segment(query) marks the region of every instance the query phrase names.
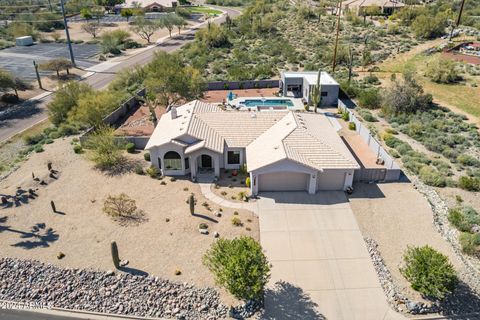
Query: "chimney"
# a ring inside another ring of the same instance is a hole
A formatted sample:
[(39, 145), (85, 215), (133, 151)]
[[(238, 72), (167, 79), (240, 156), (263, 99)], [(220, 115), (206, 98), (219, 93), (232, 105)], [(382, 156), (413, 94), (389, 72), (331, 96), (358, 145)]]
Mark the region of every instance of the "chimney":
[(176, 119), (177, 117), (177, 111), (176, 107), (172, 107), (170, 111), (171, 115), (172, 120), (173, 119)]

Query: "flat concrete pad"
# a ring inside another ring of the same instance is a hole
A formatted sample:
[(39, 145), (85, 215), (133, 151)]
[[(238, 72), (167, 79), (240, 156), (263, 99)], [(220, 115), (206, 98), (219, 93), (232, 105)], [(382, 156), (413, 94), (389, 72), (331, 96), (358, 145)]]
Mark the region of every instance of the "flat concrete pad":
[(272, 266), (272, 277), (265, 299), (265, 319), (366, 319), (370, 320), (381, 319), (404, 319), (390, 309), (387, 303), (357, 223), (343, 192), (321, 192), (315, 196), (300, 192), (278, 192), (261, 194), (261, 198), (258, 202), (258, 211), (260, 222), (260, 233), (261, 243)]

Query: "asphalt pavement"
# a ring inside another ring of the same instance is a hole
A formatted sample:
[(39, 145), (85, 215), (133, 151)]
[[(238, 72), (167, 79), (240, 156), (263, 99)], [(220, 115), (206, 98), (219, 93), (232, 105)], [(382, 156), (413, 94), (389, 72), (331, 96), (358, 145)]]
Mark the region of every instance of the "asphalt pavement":
[[(122, 61), (103, 71), (94, 74), (82, 81), (89, 84), (95, 89), (101, 89), (107, 86), (115, 77), (119, 71), (130, 69), (138, 65), (144, 65), (153, 59), (155, 52), (159, 51), (172, 52), (179, 49), (187, 43), (193, 41), (195, 33), (202, 27), (197, 27), (167, 40), (156, 46), (142, 52)], [(51, 94), (35, 101), (31, 100), (25, 102), (17, 106), (5, 116), (0, 116), (0, 142), (5, 141), (18, 134), (47, 119), (48, 115), (46, 107), (48, 103), (52, 100), (53, 95)], [(234, 9), (224, 8), (219, 8), (225, 11), (231, 18), (239, 15), (240, 11)], [(225, 14), (220, 17), (213, 20), (219, 24), (225, 21)]]

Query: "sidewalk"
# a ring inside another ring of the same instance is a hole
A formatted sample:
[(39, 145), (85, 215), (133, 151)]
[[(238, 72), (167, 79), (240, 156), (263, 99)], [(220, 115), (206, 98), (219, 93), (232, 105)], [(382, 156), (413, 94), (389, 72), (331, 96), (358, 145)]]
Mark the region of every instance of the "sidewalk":
[(213, 193), (211, 189), (212, 185), (211, 183), (199, 183), (202, 193), (207, 199), (213, 202), (218, 205), (235, 209), (243, 209), (248, 210), (258, 215), (258, 204), (255, 202), (233, 202), (225, 199)]

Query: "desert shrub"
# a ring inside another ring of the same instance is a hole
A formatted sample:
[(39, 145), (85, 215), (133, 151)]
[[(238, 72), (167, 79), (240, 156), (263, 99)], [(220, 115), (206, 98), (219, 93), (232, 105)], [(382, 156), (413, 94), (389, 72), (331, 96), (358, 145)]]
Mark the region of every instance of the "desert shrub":
[(478, 251), (478, 247), (480, 244), (480, 234), (478, 233), (474, 233), (474, 234), (466, 232), (461, 232), (459, 236), (459, 242), (463, 252), (467, 254), (472, 255), (476, 254)]
[(237, 226), (241, 226), (244, 224), (241, 221), (241, 219), (235, 216), (233, 217), (232, 217), (231, 221), (232, 225)]
[(29, 145), (35, 145), (39, 143), (44, 139), (44, 135), (42, 134), (37, 134), (33, 135), (28, 135), (24, 137), (24, 142)]
[(247, 177), (245, 180), (245, 185), (250, 188), (251, 184), (251, 180), (250, 177)]
[(342, 113), (342, 118), (344, 121), (348, 121), (350, 120), (350, 116), (349, 112), (346, 111)]
[(81, 145), (75, 144), (73, 147), (74, 153), (79, 154), (83, 152), (83, 149)]
[(419, 292), (426, 297), (438, 299), (443, 299), (446, 295), (454, 290), (457, 279), (456, 272), (446, 256), (427, 245), (422, 247), (409, 247), (404, 254), (403, 258), (404, 262), (404, 267), (400, 269), (401, 272), (410, 283), (413, 289)]
[(118, 107), (122, 101), (126, 98), (126, 94), (118, 92), (111, 92), (107, 90), (102, 91), (94, 91), (86, 93), (80, 96), (78, 100), (75, 108), (69, 116), (69, 120), (92, 126), (103, 124), (103, 118)]
[(478, 178), (465, 176), (461, 176), (458, 180), (458, 186), (462, 189), (469, 191), (480, 191), (480, 179)]
[(114, 129), (106, 126), (99, 128), (89, 136), (85, 144), (86, 148), (91, 149), (90, 159), (95, 163), (97, 167), (104, 170), (122, 164), (125, 160), (122, 154), (123, 146), (123, 142), (116, 138), (114, 134)]
[(58, 131), (57, 131), (60, 136), (69, 136), (74, 135), (78, 133), (78, 130), (76, 126), (72, 124), (63, 124), (58, 127)]
[(101, 37), (101, 45), (103, 53), (107, 54), (108, 53), (116, 55), (121, 53), (121, 51), (124, 47), (124, 44), (128, 39), (130, 35), (127, 31), (119, 29), (111, 31), (104, 32)]
[(416, 17), (411, 26), (415, 34), (418, 38), (431, 39), (445, 34), (445, 29), (447, 25), (447, 16), (445, 12), (440, 12), (433, 16), (430, 14), (423, 14)]
[(425, 75), (432, 81), (438, 83), (452, 83), (458, 80), (460, 76), (458, 71), (456, 67), (456, 63), (450, 59), (438, 58), (428, 63)]
[(105, 213), (113, 217), (129, 217), (133, 215), (137, 210), (136, 201), (124, 193), (115, 196), (109, 195), (104, 203), (103, 210)]
[(363, 109), (361, 109), (357, 111), (359, 114), (365, 121), (370, 122), (377, 122), (378, 120), (370, 111)]
[(129, 153), (134, 153), (135, 151), (135, 144), (133, 143), (127, 143), (125, 147), (126, 151)]
[(226, 239), (220, 239), (212, 244), (211, 248), (207, 251), (203, 258), (203, 263), (213, 274), (217, 283), (225, 288), (234, 296), (239, 299), (246, 300), (261, 300), (263, 297), (264, 289), (270, 277), (270, 269), (269, 264), (260, 244), (252, 238), (243, 236), (232, 240)]
[(471, 225), (465, 216), (460, 208), (453, 208), (449, 210), (448, 218), (449, 222), (459, 230), (461, 231), (468, 232), (471, 230)]
[(351, 130), (356, 130), (356, 124), (353, 122), (349, 122), (348, 128)]
[(363, 108), (373, 109), (377, 109), (381, 107), (381, 96), (378, 89), (368, 89), (361, 91), (359, 95), (358, 96), (358, 101), (359, 105)]
[(43, 145), (37, 145), (34, 147), (34, 151), (37, 153), (40, 153), (44, 151), (43, 147), (41, 146)]
[(446, 180), (444, 176), (436, 169), (430, 166), (425, 166), (420, 169), (419, 176), (422, 181), (426, 184), (430, 186), (439, 187), (445, 187), (446, 185)]
[(146, 172), (150, 177), (155, 179), (159, 177), (160, 175), (160, 170), (155, 166), (151, 165), (146, 171)]
[(151, 161), (151, 157), (149, 152), (145, 152), (147, 153), (144, 153), (144, 160), (147, 161)]
[(89, 85), (84, 83), (71, 81), (66, 83), (58, 89), (55, 93), (54, 99), (47, 105), (50, 121), (55, 125), (59, 125), (67, 121), (68, 115), (70, 111), (76, 107), (79, 97), (84, 94), (93, 90)]
[(134, 169), (136, 174), (140, 175), (144, 175), (145, 173), (145, 172), (142, 166), (138, 164), (136, 164)]
[(477, 159), (469, 155), (463, 154), (459, 155), (458, 155), (456, 159), (458, 163), (468, 166), (480, 166), (480, 161)]

